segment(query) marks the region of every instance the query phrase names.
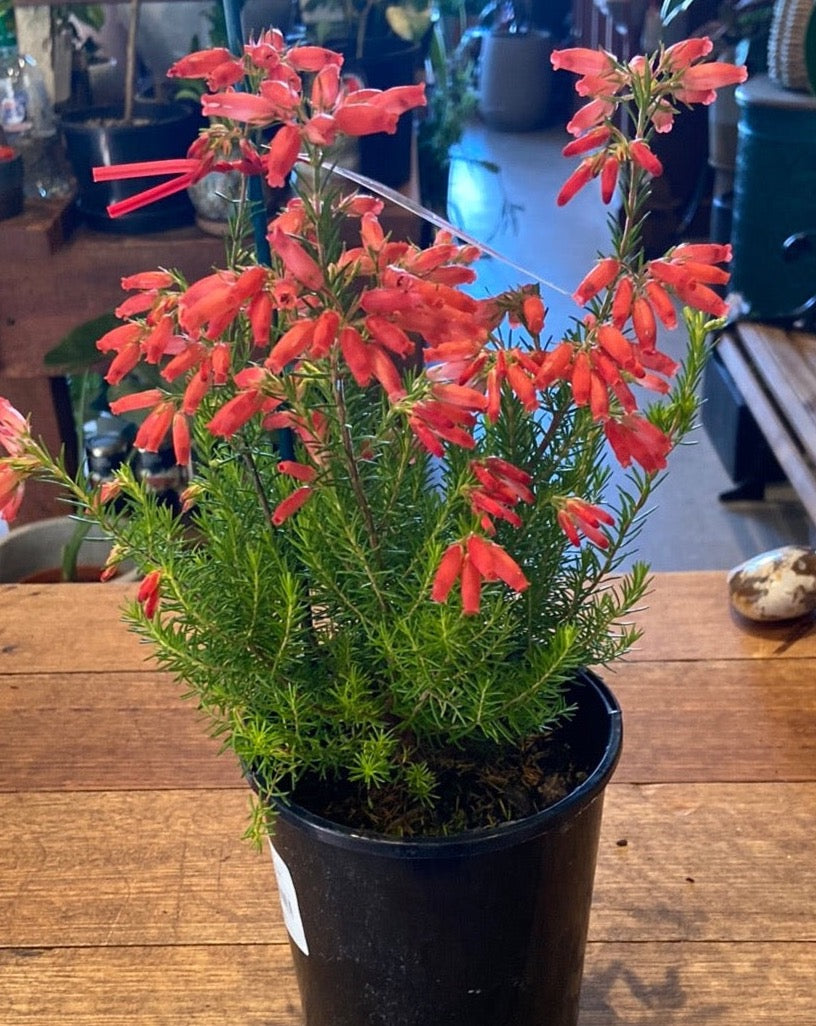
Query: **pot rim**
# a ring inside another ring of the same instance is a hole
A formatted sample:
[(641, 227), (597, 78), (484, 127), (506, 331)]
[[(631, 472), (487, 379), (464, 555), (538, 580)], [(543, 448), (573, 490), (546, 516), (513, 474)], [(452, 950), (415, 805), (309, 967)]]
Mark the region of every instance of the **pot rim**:
[[(463, 832), (455, 835), (405, 839), (344, 826), (309, 811), (289, 800), (276, 800), (274, 804), (277, 816), (287, 823), (309, 832), (320, 842), (347, 849), (368, 848), (369, 853), (386, 857), (419, 859), (470, 856), (481, 854), (488, 848), (496, 850), (518, 844), (543, 833), (560, 827), (565, 819), (579, 815), (602, 794), (617, 765), (622, 748), (623, 729), (621, 708), (614, 694), (605, 682), (590, 670), (582, 670), (577, 677), (578, 686), (588, 688), (606, 716), (608, 728), (604, 750), (586, 779), (563, 798), (531, 816), (496, 826)], [(274, 847), (274, 830), (269, 840)]]
[[(122, 122), (123, 112), (123, 103), (98, 105), (64, 112), (60, 115), (60, 125), (78, 133), (83, 132), (96, 134), (103, 130), (145, 131), (154, 129), (156, 125), (171, 123), (181, 120), (200, 118), (200, 111), (191, 103), (179, 101), (160, 101), (148, 99), (138, 99), (134, 105), (134, 116), (152, 119), (150, 125), (135, 125)], [(101, 126), (96, 122), (107, 120), (115, 123)]]

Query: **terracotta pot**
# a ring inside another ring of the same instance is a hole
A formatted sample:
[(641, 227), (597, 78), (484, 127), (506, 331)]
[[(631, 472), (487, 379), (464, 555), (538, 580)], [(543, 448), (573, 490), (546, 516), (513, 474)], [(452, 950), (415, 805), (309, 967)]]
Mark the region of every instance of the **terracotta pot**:
[[(60, 570), (64, 548), (74, 537), (79, 522), (68, 516), (51, 518), (13, 528), (0, 538), (0, 583), (42, 583), (47, 580), (54, 582), (62, 579)], [(80, 580), (97, 580), (113, 545), (109, 537), (100, 537), (97, 529), (93, 529), (83, 541), (79, 551), (78, 570)], [(120, 577), (135, 578), (135, 569), (128, 565), (123, 567)]]

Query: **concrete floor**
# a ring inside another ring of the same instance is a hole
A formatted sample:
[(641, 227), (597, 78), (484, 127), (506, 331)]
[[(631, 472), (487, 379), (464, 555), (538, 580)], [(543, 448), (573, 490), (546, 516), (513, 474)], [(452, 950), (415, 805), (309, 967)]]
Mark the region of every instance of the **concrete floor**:
[[(555, 196), (574, 163), (560, 156), (566, 137), (560, 128), (521, 134), (495, 132), (478, 123), (469, 127), (452, 170), (450, 198), (452, 220), (516, 264), (551, 283), (543, 292), (550, 309), (547, 322), (553, 332), (578, 311), (569, 296), (599, 253), (607, 248), (607, 209), (603, 207), (593, 182), (563, 209), (555, 206)], [(787, 485), (769, 487), (765, 500), (725, 504), (718, 497), (734, 487), (702, 426), (670, 459), (669, 473), (654, 495), (654, 508), (645, 523), (638, 544), (637, 558), (645, 559), (656, 570), (727, 569), (753, 555), (784, 544), (816, 544), (816, 528)], [(484, 270), (490, 289), (524, 280), (523, 275), (488, 256)], [(682, 331), (662, 341), (661, 347), (677, 358), (683, 346)], [(491, 160), (500, 166), (498, 175), (484, 168), (478, 161)]]

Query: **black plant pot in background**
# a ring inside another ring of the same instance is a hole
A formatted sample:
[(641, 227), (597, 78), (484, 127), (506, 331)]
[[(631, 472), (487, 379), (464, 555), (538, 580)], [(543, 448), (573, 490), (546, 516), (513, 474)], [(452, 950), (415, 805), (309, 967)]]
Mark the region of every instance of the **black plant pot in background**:
[(7, 160), (0, 160), (0, 220), (15, 217), (23, 211), (24, 203), (23, 183), (24, 177), (22, 156), (17, 154)]
[(549, 57), (553, 48), (552, 37), (546, 32), (532, 30), (528, 32), (508, 33), (490, 32), (484, 37), (481, 49), (479, 71), (479, 112), (488, 127), (501, 131), (524, 132), (542, 128), (550, 120), (553, 73)]
[(87, 223), (96, 230), (135, 234), (159, 231), (192, 223), (194, 218), (193, 207), (185, 191), (117, 219), (110, 218), (106, 210), (108, 204), (124, 199), (167, 180), (165, 176), (96, 183), (92, 179), (92, 167), (183, 157), (197, 136), (202, 121), (198, 109), (183, 103), (159, 103), (151, 101), (140, 101), (135, 104), (133, 123), (121, 122), (121, 107), (96, 107), (63, 114), (62, 126), (67, 152), (78, 183), (77, 207)]
[(575, 717), (564, 727), (578, 762), (586, 765), (588, 777), (568, 797), (530, 818), (493, 829), (444, 838), (402, 841), (345, 829), (290, 804), (282, 807), (274, 830), (273, 857), (307, 1026), (576, 1026), (579, 996), (605, 787), (618, 761), (622, 740), (620, 708), (600, 679), (588, 674), (580, 678), (570, 699), (580, 703)]

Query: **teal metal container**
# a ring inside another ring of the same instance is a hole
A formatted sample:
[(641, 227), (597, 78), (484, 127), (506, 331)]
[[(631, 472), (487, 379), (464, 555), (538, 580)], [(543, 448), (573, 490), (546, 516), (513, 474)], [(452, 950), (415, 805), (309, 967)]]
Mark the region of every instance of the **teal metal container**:
[(737, 89), (736, 96), (739, 108), (738, 139), (731, 241), (733, 245), (732, 288), (749, 303), (752, 316), (766, 319), (787, 314), (816, 292), (816, 257), (806, 255), (795, 261), (786, 260), (781, 244), (793, 233), (816, 228), (816, 96), (784, 89), (763, 76), (755, 76)]

